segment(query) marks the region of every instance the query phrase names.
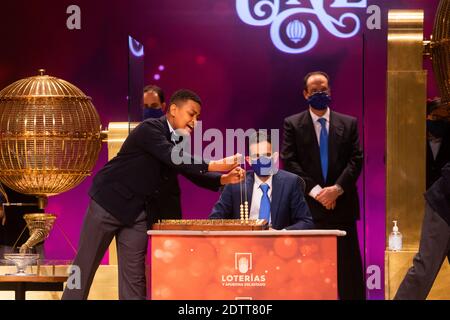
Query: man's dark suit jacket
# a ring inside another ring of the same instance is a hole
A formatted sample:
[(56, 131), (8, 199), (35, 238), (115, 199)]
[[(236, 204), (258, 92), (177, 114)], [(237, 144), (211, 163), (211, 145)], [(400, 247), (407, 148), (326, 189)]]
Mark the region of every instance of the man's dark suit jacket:
[[(441, 169), (441, 177), (429, 188), (425, 194), (425, 198), (433, 210), (437, 212), (447, 223), (450, 227), (450, 161)], [(447, 255), (448, 260), (450, 264), (450, 250)]]
[[(304, 229), (313, 229), (313, 224), (311, 215), (303, 194), (303, 183), (299, 177), (283, 170), (279, 170), (272, 178), (271, 213), (272, 228), (277, 229), (299, 230)], [(224, 189), (218, 201), (213, 208), (209, 218), (212, 219), (240, 219), (240, 207), (241, 197), (239, 184), (234, 185), (227, 185)], [(247, 185), (247, 194), (250, 212), (251, 206), (254, 183), (254, 176), (253, 172), (248, 172), (246, 181)]]
[(441, 169), (441, 177), (429, 188), (425, 194), (425, 198), (433, 209), (450, 225), (450, 161)]
[(312, 188), (318, 185), (324, 187), (338, 184), (343, 188), (344, 192), (337, 200), (335, 209), (331, 212), (323, 207), (319, 202), (309, 196), (305, 196), (315, 222), (323, 222), (334, 223), (351, 222), (359, 219), (360, 211), (356, 183), (361, 171), (363, 158), (359, 143), (359, 139), (356, 119), (330, 110), (328, 175), (326, 181), (324, 181), (321, 168), (320, 151), (316, 134), (309, 110), (286, 118), (284, 122), (284, 139), (281, 156), (285, 165), (285, 170), (297, 174), (305, 180), (306, 184), (305, 194), (309, 194)]
[(177, 148), (171, 141), (171, 135), (165, 116), (158, 119), (147, 119), (140, 124), (130, 133), (116, 157), (110, 160), (97, 174), (89, 191), (90, 197), (125, 225), (132, 225), (140, 213), (145, 210), (148, 216), (149, 226), (157, 219), (174, 218), (171, 216), (167, 217), (160, 213), (162, 209), (165, 213), (176, 207), (169, 203), (164, 207), (166, 200), (175, 199), (179, 205), (179, 188), (174, 190), (172, 188), (175, 184), (177, 172), (185, 175), (201, 186), (207, 186), (212, 189), (218, 189), (220, 185), (220, 174), (207, 174), (208, 164), (201, 160), (200, 164), (195, 163), (193, 158), (185, 153), (184, 157), (191, 157), (191, 164), (182, 163), (178, 165), (174, 164), (171, 159), (172, 148)]
[[(182, 219), (182, 211), (180, 198), (181, 196), (181, 191), (178, 180), (178, 172), (169, 168), (166, 168), (165, 172), (167, 179), (164, 189), (160, 197), (157, 198), (154, 206), (156, 211), (161, 219)], [(213, 172), (209, 172), (207, 173), (198, 175), (182, 173), (182, 175), (198, 186), (214, 191), (218, 191), (220, 186), (220, 178), (221, 174)]]
[(441, 177), (441, 170), (445, 165), (446, 163), (450, 161), (450, 132), (448, 132), (442, 139), (440, 148), (438, 153), (436, 159), (433, 158), (433, 154), (429, 143), (427, 140), (426, 147), (426, 185), (427, 189), (431, 187), (431, 185)]

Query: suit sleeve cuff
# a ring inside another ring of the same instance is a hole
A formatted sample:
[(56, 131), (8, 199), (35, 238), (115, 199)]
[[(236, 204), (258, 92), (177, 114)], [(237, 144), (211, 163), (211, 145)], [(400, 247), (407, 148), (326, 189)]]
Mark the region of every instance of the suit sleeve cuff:
[(208, 170), (209, 164), (205, 162), (204, 161), (201, 165), (200, 172), (202, 174), (204, 174), (208, 172)]
[(322, 189), (323, 188), (319, 185), (316, 185), (314, 188), (313, 187), (309, 193), (309, 197), (310, 196), (315, 199)]
[(336, 187), (338, 191), (338, 195), (341, 196), (344, 192), (343, 188), (338, 184), (335, 184), (335, 188)]

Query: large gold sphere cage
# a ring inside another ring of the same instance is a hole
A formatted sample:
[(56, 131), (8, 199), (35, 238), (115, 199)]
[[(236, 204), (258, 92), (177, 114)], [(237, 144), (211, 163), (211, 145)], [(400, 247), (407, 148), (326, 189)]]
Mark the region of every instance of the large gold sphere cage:
[(61, 193), (67, 191), (81, 183), (90, 173), (94, 166), (101, 148), (101, 125), (99, 116), (89, 97), (69, 82), (44, 74), (44, 70), (40, 69), (40, 75), (23, 79), (15, 82), (0, 91), (0, 180), (9, 187), (19, 192), (44, 197)]
[(442, 100), (442, 105), (446, 110), (448, 115), (450, 115), (450, 0), (441, 0), (439, 4), (435, 18), (433, 33), (432, 50), (433, 68), (440, 91)]

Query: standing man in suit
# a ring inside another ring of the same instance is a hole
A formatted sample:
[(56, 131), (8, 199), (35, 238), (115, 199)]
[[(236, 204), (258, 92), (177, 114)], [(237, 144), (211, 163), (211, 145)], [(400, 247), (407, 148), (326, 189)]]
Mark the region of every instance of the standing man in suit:
[(438, 98), (427, 102), (427, 132), (426, 161), (426, 189), (430, 188), (433, 183), (441, 177), (441, 170), (446, 163), (450, 161), (450, 127), (448, 121), (439, 112), (439, 108), (441, 104), (441, 100)]
[[(313, 224), (311, 215), (303, 193), (304, 183), (299, 176), (277, 168), (278, 152), (274, 152), (271, 142), (271, 137), (263, 131), (259, 131), (254, 136), (250, 137), (249, 150), (249, 156), (246, 157), (247, 162), (251, 165), (253, 172), (248, 172), (246, 181), (247, 187), (247, 198), (250, 205), (249, 210), (249, 219), (266, 219), (273, 229), (279, 230), (284, 229), (292, 230), (313, 229)], [(240, 219), (241, 191), (239, 185), (227, 185), (224, 189), (219, 199), (213, 208), (209, 218), (212, 219)]]
[(359, 139), (356, 119), (330, 110), (329, 105), (331, 101), (329, 81), (329, 77), (326, 73), (318, 71), (307, 74), (304, 79), (304, 86), (303, 95), (310, 105), (308, 110), (286, 118), (284, 122), (284, 138), (281, 157), (284, 161), (285, 169), (302, 177), (306, 183), (307, 200), (316, 227), (320, 229), (338, 229), (346, 231), (347, 235), (343, 237), (338, 237), (338, 290), (340, 299), (365, 299), (365, 290), (362, 263), (358, 240), (356, 222), (359, 218), (360, 212), (356, 184), (361, 171), (363, 158), (359, 143)]
[[(189, 134), (195, 126), (201, 111), (201, 100), (194, 92), (187, 90), (179, 90), (171, 97), (169, 109), (166, 117), (145, 120), (130, 133), (116, 157), (107, 163), (97, 174), (89, 191), (91, 199), (82, 227), (77, 255), (73, 263), (75, 271), (79, 267), (80, 286), (66, 286), (62, 299), (86, 299), (96, 271), (105, 252), (115, 235), (117, 244), (119, 275), (119, 299), (146, 299), (145, 260), (148, 240), (146, 230), (153, 221), (161, 217), (155, 206), (156, 201), (167, 189), (168, 174), (173, 171), (202, 177), (206, 172), (231, 171), (216, 178), (216, 184), (237, 183), (243, 179), (243, 170), (238, 167), (239, 155), (207, 163), (202, 159), (195, 159), (176, 144), (180, 137), (180, 133)], [(182, 162), (178, 161), (182, 151)]]

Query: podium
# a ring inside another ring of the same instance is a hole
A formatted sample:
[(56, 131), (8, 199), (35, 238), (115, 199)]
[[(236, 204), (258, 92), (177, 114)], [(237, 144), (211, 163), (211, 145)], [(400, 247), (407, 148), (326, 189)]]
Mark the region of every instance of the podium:
[(149, 247), (147, 275), (149, 298), (155, 300), (303, 300), (330, 300), (338, 298), (337, 287), (337, 236), (345, 236), (345, 232), (337, 230), (269, 231), (187, 231), (149, 230)]

